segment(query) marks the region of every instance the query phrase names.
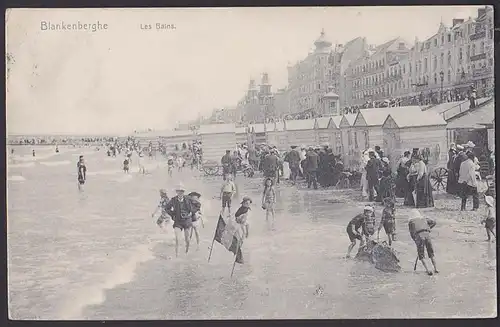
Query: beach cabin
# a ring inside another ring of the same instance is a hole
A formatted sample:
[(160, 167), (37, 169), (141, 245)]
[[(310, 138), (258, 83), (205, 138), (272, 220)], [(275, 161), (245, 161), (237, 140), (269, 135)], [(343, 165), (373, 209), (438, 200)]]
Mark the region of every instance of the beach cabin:
[(236, 127), (236, 141), (239, 145), (240, 144), (248, 143), (248, 128), (245, 126), (238, 126), (240, 127)]
[(232, 151), (236, 150), (236, 128), (234, 124), (211, 124), (209, 125), (201, 125), (198, 131), (201, 139), (203, 155), (202, 159), (204, 162), (208, 161), (212, 161), (219, 163), (226, 150)]
[[(173, 131), (158, 131), (158, 140), (164, 145), (167, 150), (167, 152), (174, 151), (177, 144), (178, 149), (181, 150), (183, 149), (183, 144), (185, 144), (187, 149), (190, 143), (191, 145), (196, 138), (196, 135), (190, 130), (177, 130)], [(153, 146), (155, 147), (157, 146), (157, 142), (153, 141)], [(144, 145), (147, 147), (148, 144)]]
[(315, 129), (317, 134), (317, 138), (320, 144), (328, 143), (334, 154), (342, 154), (342, 143), (341, 132), (339, 128), (340, 122), (343, 116), (334, 116), (330, 117), (316, 118)]
[(421, 108), (418, 106), (407, 106), (403, 107), (391, 107), (381, 108), (361, 109), (358, 113), (353, 125), (354, 129), (353, 133), (353, 137), (355, 140), (355, 147), (361, 151), (371, 148), (373, 149), (377, 146), (380, 146), (384, 151), (383, 144), (383, 135), (382, 126), (389, 114), (399, 111), (402, 111), (409, 115), (417, 114), (421, 112)]
[(264, 124), (262, 123), (258, 123), (260, 124), (255, 124), (249, 125), (250, 131), (252, 135), (252, 139), (253, 143), (258, 145), (263, 144), (267, 144), (267, 140), (266, 133), (267, 129), (274, 129), (274, 123), (268, 123)]
[(319, 144), (330, 143), (330, 134), (328, 130), (328, 126), (330, 123), (331, 117), (321, 117), (315, 119), (314, 130)]
[(343, 115), (338, 126), (341, 132), (342, 152), (337, 154), (340, 154), (345, 167), (348, 168), (354, 168), (359, 162), (361, 156), (359, 148), (355, 142), (354, 133), (354, 129), (353, 125), (356, 118), (358, 114), (346, 114), (348, 115)]
[(289, 146), (288, 145), (287, 135), (285, 131), (284, 121), (280, 121), (272, 124), (274, 128), (266, 128), (267, 130), (266, 134), (267, 138), (267, 144), (276, 146), (277, 147), (279, 151), (284, 151), (288, 150)]
[(422, 111), (409, 114), (405, 111), (396, 111), (388, 115), (382, 126), (383, 132), (383, 148), (390, 161), (393, 172), (396, 168), (397, 162), (405, 151), (412, 151), (413, 147), (422, 150), (426, 148), (430, 150), (429, 164), (429, 173), (435, 168), (441, 167), (446, 168), (448, 158), (446, 135), (446, 122), (439, 113), (427, 111)]
[[(478, 108), (467, 111), (450, 119), (447, 126), (448, 146), (452, 143), (463, 144), (471, 141), (476, 145), (476, 149), (494, 148), (494, 138), (492, 140), (492, 135), (494, 136), (494, 128), (491, 122), (494, 122), (495, 114), (495, 102), (491, 101), (483, 106)], [(479, 156), (481, 154), (477, 153), (475, 154)]]
[(310, 146), (314, 146), (318, 144), (318, 141), (314, 129), (315, 123), (315, 119), (306, 119), (302, 120), (284, 120), (284, 128), (286, 132), (287, 139), (287, 143), (289, 146), (293, 145), (302, 146), (300, 145)]

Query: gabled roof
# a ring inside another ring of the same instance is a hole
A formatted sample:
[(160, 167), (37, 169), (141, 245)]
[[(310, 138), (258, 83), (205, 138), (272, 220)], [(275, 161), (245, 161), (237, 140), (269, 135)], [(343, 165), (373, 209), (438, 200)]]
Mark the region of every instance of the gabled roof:
[(236, 129), (235, 124), (211, 124), (207, 125), (201, 125), (198, 132), (200, 135), (209, 134), (216, 134), (231, 133), (235, 133)]
[(343, 115), (338, 127), (349, 127), (353, 126), (355, 120), (357, 116), (357, 114), (346, 114), (348, 115)]
[(391, 40), (381, 45), (377, 46), (374, 50), (374, 54), (377, 54), (384, 51), (390, 47), (393, 43), (399, 39), (399, 37), (396, 38)]
[(314, 119), (305, 119), (303, 120), (285, 120), (285, 130), (287, 131), (308, 130), (312, 130), (314, 129), (315, 121)]
[(329, 129), (338, 129), (340, 125), (341, 119), (342, 121), (342, 116), (339, 115), (331, 117), (331, 119), (328, 126)]
[(396, 111), (388, 115), (382, 127), (382, 129), (391, 118), (399, 128), (412, 127), (437, 126), (444, 126), (447, 124), (441, 115), (434, 112), (422, 111), (415, 111), (410, 114), (404, 111)]
[(421, 108), (418, 106), (406, 106), (402, 107), (391, 107), (379, 108), (361, 109), (358, 113), (354, 122), (354, 126), (368, 126), (366, 127), (375, 126), (382, 126), (386, 119), (388, 115), (392, 113), (401, 111), (407, 114), (411, 115), (421, 112)]
[(328, 127), (330, 123), (331, 117), (322, 117), (320, 118), (316, 118), (314, 128), (317, 129), (324, 129), (328, 128)]

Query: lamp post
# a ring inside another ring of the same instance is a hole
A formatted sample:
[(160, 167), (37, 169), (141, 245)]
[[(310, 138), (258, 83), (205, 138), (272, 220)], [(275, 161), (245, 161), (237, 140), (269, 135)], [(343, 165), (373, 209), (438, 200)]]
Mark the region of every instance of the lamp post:
[(441, 70), (439, 74), (440, 76), (441, 85), (440, 96), (440, 103), (444, 102), (443, 101), (443, 86), (444, 76), (444, 72), (442, 71)]

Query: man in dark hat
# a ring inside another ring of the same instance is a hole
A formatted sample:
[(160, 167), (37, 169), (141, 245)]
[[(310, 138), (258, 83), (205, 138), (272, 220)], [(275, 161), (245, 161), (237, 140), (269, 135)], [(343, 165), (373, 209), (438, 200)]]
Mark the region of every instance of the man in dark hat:
[(231, 152), (230, 150), (226, 150), (226, 152), (224, 156), (222, 157), (221, 162), (223, 169), (223, 179), (225, 180), (227, 175), (231, 172), (231, 165), (232, 163)]
[(317, 180), (317, 175), (319, 164), (319, 157), (317, 153), (315, 152), (313, 147), (311, 146), (308, 151), (306, 155), (306, 169), (308, 178), (307, 183), (308, 181), (308, 188), (311, 188), (311, 184), (314, 188), (314, 189), (318, 189)]
[(370, 159), (367, 163), (365, 168), (367, 173), (366, 178), (368, 182), (369, 201), (374, 201), (374, 193), (376, 190), (378, 194), (378, 187), (380, 167), (380, 161), (377, 159), (374, 151), (370, 151), (369, 154)]
[(296, 144), (291, 146), (291, 151), (286, 155), (285, 160), (285, 161), (289, 163), (289, 167), (291, 172), (291, 181), (295, 184), (298, 173), (299, 175), (300, 156), (299, 151), (298, 153)]

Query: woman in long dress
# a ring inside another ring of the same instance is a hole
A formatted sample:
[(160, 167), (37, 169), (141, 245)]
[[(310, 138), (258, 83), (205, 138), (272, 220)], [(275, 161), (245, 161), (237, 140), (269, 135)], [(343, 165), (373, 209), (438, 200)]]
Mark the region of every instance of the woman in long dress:
[(415, 189), (415, 185), (417, 173), (415, 165), (415, 160), (413, 156), (412, 155), (412, 159), (407, 161), (405, 165), (406, 169), (407, 167), (408, 174), (406, 177), (407, 183), (405, 184), (405, 188), (404, 205), (406, 206), (415, 207), (416, 198), (416, 194), (414, 193)]
[(416, 208), (423, 208), (434, 207), (433, 193), (432, 195), (433, 190), (430, 182), (426, 164), (422, 160), (421, 156), (415, 156), (416, 162), (415, 167), (417, 172), (415, 189), (416, 191)]
[(448, 152), (448, 160), (447, 164), (448, 174), (447, 179), (446, 192), (449, 194), (457, 194), (458, 190), (458, 182), (456, 178), (456, 173), (453, 166), (453, 163), (458, 152), (457, 151), (454, 143), (452, 143)]
[(369, 155), (368, 155), (370, 148), (362, 153), (361, 161), (360, 166), (361, 172), (362, 170), (361, 185), (362, 197), (364, 198), (368, 198), (369, 194), (368, 193), (368, 181), (366, 178), (367, 173), (365, 167), (369, 160)]
[(398, 161), (397, 166), (397, 174), (396, 187), (395, 196), (398, 198), (404, 198), (405, 196), (405, 190), (408, 186), (408, 183), (407, 176), (409, 172), (409, 168), (406, 164), (410, 159), (410, 155), (411, 155), (410, 151), (405, 151), (403, 157)]

